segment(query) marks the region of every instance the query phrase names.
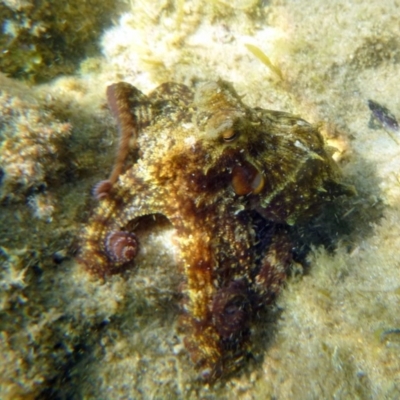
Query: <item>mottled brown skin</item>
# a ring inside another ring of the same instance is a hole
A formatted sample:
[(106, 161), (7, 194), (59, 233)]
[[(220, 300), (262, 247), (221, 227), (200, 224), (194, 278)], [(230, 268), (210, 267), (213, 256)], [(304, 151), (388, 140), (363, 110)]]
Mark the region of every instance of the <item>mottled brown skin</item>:
[[(80, 260), (90, 272), (104, 277), (124, 270), (131, 265), (140, 246), (129, 227), (142, 217), (154, 214), (164, 214), (176, 230), (180, 255), (179, 263), (185, 280), (182, 326), (186, 333), (185, 345), (202, 378), (211, 381), (240, 367), (249, 349), (251, 323), (261, 309), (275, 298), (291, 262), (290, 246), (285, 227), (314, 216), (320, 206), (341, 194), (348, 194), (351, 190), (340, 183), (340, 172), (325, 147), (320, 133), (306, 121), (287, 113), (246, 107), (229, 83), (218, 81), (199, 85), (194, 93), (185, 86), (173, 83), (164, 84), (147, 97), (124, 82), (108, 87), (109, 106), (119, 122), (121, 141), (115, 167), (109, 179), (100, 183), (95, 190), (99, 203), (83, 232)], [(134, 146), (140, 153), (134, 165), (126, 165), (130, 138), (134, 138)], [(125, 240), (128, 247), (124, 252)]]

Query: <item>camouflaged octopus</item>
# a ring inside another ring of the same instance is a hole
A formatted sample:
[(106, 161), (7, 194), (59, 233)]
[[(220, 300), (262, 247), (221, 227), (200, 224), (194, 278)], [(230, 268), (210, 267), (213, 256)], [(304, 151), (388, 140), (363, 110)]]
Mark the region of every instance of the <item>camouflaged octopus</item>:
[[(181, 325), (185, 332), (185, 345), (202, 379), (211, 381), (240, 367), (250, 350), (250, 324), (261, 309), (274, 299), (292, 261), (291, 248), (285, 228), (315, 215), (322, 205), (339, 195), (351, 193), (351, 189), (340, 182), (341, 175), (317, 129), (302, 119), (287, 113), (247, 107), (228, 82), (220, 81), (201, 84), (194, 91), (179, 83), (164, 83), (147, 97), (131, 85), (122, 82), (107, 87), (108, 104), (118, 122), (121, 136), (117, 158), (110, 178), (99, 183), (95, 190), (99, 203), (84, 230), (79, 259), (89, 271), (103, 277), (123, 271), (133, 264), (140, 247), (139, 240), (132, 228), (143, 216), (163, 214), (176, 230), (180, 266), (184, 280)], [(135, 150), (138, 154), (136, 162), (127, 166), (128, 155)]]

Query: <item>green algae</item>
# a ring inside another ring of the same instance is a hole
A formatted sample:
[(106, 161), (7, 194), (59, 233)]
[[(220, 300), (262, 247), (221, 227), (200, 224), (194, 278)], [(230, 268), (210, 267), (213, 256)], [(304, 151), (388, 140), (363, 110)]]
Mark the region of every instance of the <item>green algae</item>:
[(258, 47), (254, 45), (250, 44), (245, 44), (246, 48), (258, 59), (265, 65), (274, 73), (281, 79), (283, 79), (283, 76), (281, 70), (273, 64), (268, 56)]

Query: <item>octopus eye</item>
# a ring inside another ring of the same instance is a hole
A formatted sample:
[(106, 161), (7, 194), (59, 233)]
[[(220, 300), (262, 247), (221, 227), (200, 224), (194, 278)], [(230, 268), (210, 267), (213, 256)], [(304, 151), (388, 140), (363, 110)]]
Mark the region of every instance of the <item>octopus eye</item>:
[(265, 179), (261, 172), (255, 167), (250, 163), (246, 162), (241, 165), (235, 166), (232, 172), (232, 185), (234, 192), (238, 195), (259, 194), (263, 188), (265, 183)]
[(239, 132), (238, 131), (233, 129), (234, 128), (231, 128), (226, 130), (222, 133), (222, 137), (225, 142), (230, 143), (228, 142), (233, 142), (239, 136)]
[(105, 241), (105, 251), (107, 255), (110, 260), (119, 264), (124, 264), (134, 259), (138, 252), (138, 242), (137, 237), (133, 233), (122, 231), (112, 231), (106, 236)]

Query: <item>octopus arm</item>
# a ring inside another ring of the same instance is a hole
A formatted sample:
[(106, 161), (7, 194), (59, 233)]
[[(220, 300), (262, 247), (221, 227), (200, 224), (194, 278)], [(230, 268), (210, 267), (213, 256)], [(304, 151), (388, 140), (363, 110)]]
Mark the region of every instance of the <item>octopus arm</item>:
[(216, 209), (197, 212), (192, 219), (186, 218), (182, 228), (177, 226), (178, 236), (181, 229), (185, 229), (186, 235), (180, 239), (180, 251), (186, 278), (184, 313), (181, 320), (186, 335), (185, 344), (195, 365), (204, 381), (212, 381), (237, 369), (242, 363), (248, 350), (249, 330), (250, 317), (252, 313), (252, 297), (249, 289), (255, 260), (252, 249), (255, 239), (253, 230), (249, 226), (246, 214), (220, 213)]
[[(101, 199), (91, 218), (84, 228), (81, 234), (81, 246), (78, 259), (90, 272), (104, 277), (111, 274), (119, 273), (131, 265), (139, 250), (139, 241), (133, 230), (136, 221), (142, 216), (160, 213), (165, 196), (160, 190), (155, 190), (153, 185), (138, 178), (129, 177), (130, 184), (127, 188), (122, 184), (125, 176), (121, 176), (120, 180), (116, 183), (105, 198)], [(147, 201), (146, 196), (150, 197), (153, 201)]]

